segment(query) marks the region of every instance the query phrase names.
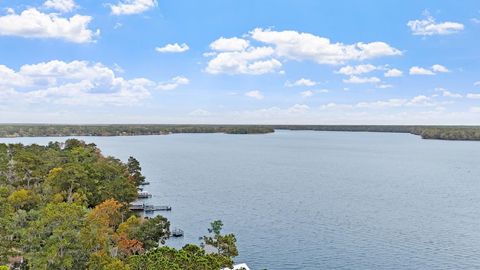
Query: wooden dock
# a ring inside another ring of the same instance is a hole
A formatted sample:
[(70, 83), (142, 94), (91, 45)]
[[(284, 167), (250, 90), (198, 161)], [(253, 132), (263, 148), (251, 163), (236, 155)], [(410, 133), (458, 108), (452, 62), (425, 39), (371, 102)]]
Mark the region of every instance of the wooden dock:
[(145, 191), (141, 191), (139, 192), (138, 193), (138, 199), (145, 199), (153, 197), (151, 196), (153, 195)]
[(165, 205), (163, 206), (158, 206), (146, 204), (131, 204), (128, 208), (132, 211), (143, 211), (147, 212), (164, 211), (171, 211), (173, 207)]

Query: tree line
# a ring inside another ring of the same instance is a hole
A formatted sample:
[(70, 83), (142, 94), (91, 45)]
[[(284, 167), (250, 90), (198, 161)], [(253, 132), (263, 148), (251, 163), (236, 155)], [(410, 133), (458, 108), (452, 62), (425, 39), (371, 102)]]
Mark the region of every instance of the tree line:
[[(238, 255), (235, 236), (231, 234), (222, 235), (221, 231), (223, 224), (219, 221), (212, 222), (211, 227), (207, 235), (203, 237), (201, 245), (190, 244), (178, 250), (163, 245), (170, 235), (170, 223), (165, 217), (144, 218), (129, 211), (128, 206), (137, 196), (137, 188), (145, 179), (141, 173), (140, 163), (132, 156), (126, 164), (115, 158), (104, 156), (96, 146), (72, 138), (63, 143), (51, 143), (45, 145), (0, 144), (0, 269), (122, 270), (185, 269), (219, 269), (232, 266), (234, 257)], [(211, 252), (204, 251), (207, 244)]]
[(125, 136), (148, 135), (163, 135), (177, 133), (215, 133), (238, 134), (260, 134), (273, 133), (276, 129), (289, 130), (335, 131), (352, 132), (381, 132), (408, 133), (421, 136), (424, 139), (457, 140), (480, 140), (480, 126), (423, 126), (401, 125), (0, 125), (0, 137), (12, 137), (75, 136)]
[(274, 132), (273, 128), (264, 126), (228, 125), (0, 125), (0, 137), (37, 137), (50, 136), (54, 137), (71, 136), (125, 136), (148, 135), (163, 135), (175, 133), (215, 133), (238, 134), (261, 134)]

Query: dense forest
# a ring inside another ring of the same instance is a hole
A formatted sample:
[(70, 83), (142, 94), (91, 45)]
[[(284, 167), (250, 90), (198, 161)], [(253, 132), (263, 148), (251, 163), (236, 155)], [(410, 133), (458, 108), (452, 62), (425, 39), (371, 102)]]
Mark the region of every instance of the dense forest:
[(124, 136), (147, 135), (164, 135), (174, 133), (215, 133), (238, 134), (257, 134), (270, 133), (274, 131), (272, 127), (260, 126), (253, 126), (239, 125), (235, 126), (223, 125), (0, 125), (0, 137), (31, 137), (54, 136)]
[[(139, 162), (131, 157), (126, 164), (115, 158), (103, 156), (100, 150), (93, 144), (88, 144), (75, 139), (70, 139), (63, 143), (51, 143), (46, 146), (14, 144), (0, 144), (0, 269), (74, 269), (107, 270), (212, 269), (216, 270), (233, 265), (233, 258), (238, 255), (235, 236), (231, 234), (223, 235), (221, 231), (223, 225), (221, 221), (214, 221), (199, 245), (190, 244), (178, 250), (163, 245), (170, 235), (170, 222), (160, 215), (149, 219), (138, 216), (129, 211), (128, 205), (137, 198), (137, 188), (146, 179), (142, 176)], [(204, 251), (207, 245), (209, 252)]]
[(480, 126), (414, 126), (392, 125), (278, 125), (276, 126), (269, 126), (275, 129), (300, 130), (329, 131), (358, 132), (380, 132), (403, 133), (408, 133), (421, 136), (424, 139), (455, 140), (480, 140)]
[(480, 126), (417, 126), (395, 125), (0, 125), (0, 137), (12, 137), (75, 136), (124, 136), (147, 135), (162, 135), (176, 133), (215, 133), (238, 134), (259, 134), (272, 133), (276, 129), (299, 130), (359, 132), (383, 132), (408, 133), (421, 136), (424, 139), (457, 140), (480, 140)]

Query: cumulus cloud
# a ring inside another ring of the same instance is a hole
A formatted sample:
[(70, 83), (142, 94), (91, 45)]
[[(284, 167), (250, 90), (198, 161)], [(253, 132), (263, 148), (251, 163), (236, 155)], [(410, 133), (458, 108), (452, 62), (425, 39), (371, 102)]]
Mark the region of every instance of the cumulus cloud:
[(219, 74), (223, 73), (230, 74), (245, 74), (258, 75), (275, 72), (282, 67), (281, 62), (272, 57), (274, 50), (269, 47), (250, 47), (245, 50), (239, 51), (228, 51), (215, 54), (214, 58), (210, 60), (205, 71), (212, 74)]
[(460, 23), (447, 21), (445, 22), (439, 22), (437, 23), (435, 19), (427, 13), (425, 19), (419, 20), (412, 20), (407, 23), (407, 25), (411, 30), (413, 35), (431, 36), (434, 35), (447, 35), (457, 33), (464, 29), (464, 25)]
[(302, 104), (296, 104), (286, 110), (290, 113), (303, 113), (307, 112), (310, 108), (308, 105)]
[(124, 0), (122, 1), (121, 1), (116, 4), (110, 4), (111, 13), (114, 15), (128, 15), (139, 14), (154, 8), (158, 5), (156, 0)]
[(255, 90), (247, 92), (246, 91), (245, 96), (246, 96), (250, 98), (253, 98), (258, 100), (262, 100), (264, 98), (263, 94), (259, 91), (258, 90)]
[(450, 72), (446, 67), (438, 64), (436, 64), (432, 66), (432, 71), (440, 73), (445, 73)]
[(189, 46), (185, 43), (181, 44), (176, 43), (172, 44), (166, 44), (165, 46), (161, 47), (157, 47), (155, 50), (160, 53), (181, 53), (189, 50)]
[(464, 97), (460, 94), (451, 92), (446, 89), (442, 88), (436, 88), (435, 90), (436, 92), (440, 92), (441, 93), (443, 97), (456, 98), (460, 98)]
[(318, 90), (307, 90), (300, 93), (300, 94), (303, 98), (307, 98), (312, 96), (318, 93), (327, 93), (330, 91), (327, 89), (320, 89)]
[(56, 10), (65, 13), (73, 11), (76, 7), (77, 6), (74, 0), (46, 0), (43, 5), (48, 8)]
[(308, 33), (302, 33), (295, 31), (273, 31), (269, 29), (257, 28), (250, 32), (251, 38), (257, 41), (265, 43), (274, 46), (276, 55), (289, 59), (298, 60), (312, 60), (320, 64), (342, 64), (348, 61), (355, 60), (363, 60), (386, 56), (401, 55), (402, 52), (392, 47), (388, 44), (384, 42), (375, 42), (367, 43), (359, 42), (351, 45), (340, 43), (332, 43), (329, 39)]
[(474, 86), (480, 86), (480, 81), (476, 81), (475, 83), (474, 81)]
[(7, 102), (46, 103), (77, 105), (132, 105), (140, 102), (151, 95), (151, 90), (161, 88), (173, 89), (178, 85), (188, 83), (188, 79), (181, 77), (174, 77), (170, 83), (158, 83), (145, 78), (139, 78), (127, 79), (118, 75), (114, 70), (100, 63), (94, 63), (86, 61), (74, 61), (68, 62), (53, 60), (53, 61), (24, 65), (16, 71), (0, 64), (0, 97), (8, 96)]
[(436, 73), (447, 73), (451, 71), (449, 70), (445, 66), (438, 64), (436, 64), (432, 66), (431, 69), (424, 68), (422, 67), (414, 66), (410, 68), (409, 73), (411, 75), (436, 75)]
[[(212, 42), (210, 45), (211, 52), (206, 52), (203, 56), (210, 57), (206, 70), (208, 73), (215, 74), (225, 73), (230, 74), (247, 74), (258, 75), (268, 73), (277, 72), (281, 73), (282, 61), (289, 60), (295, 60), (299, 61), (310, 60), (320, 64), (333, 64), (331, 65), (343, 64), (349, 61), (360, 61), (379, 57), (401, 55), (401, 51), (384, 42), (377, 41), (368, 43), (358, 42), (354, 44), (332, 43), (329, 39), (308, 33), (302, 33), (294, 31), (273, 31), (269, 29), (256, 28), (243, 38), (226, 38), (222, 37)], [(259, 46), (252, 46), (250, 41), (263, 43)]]
[(177, 88), (182, 85), (186, 85), (190, 82), (188, 78), (181, 76), (175, 76), (177, 77), (173, 77), (170, 81), (161, 83), (158, 84), (157, 89), (162, 90), (173, 90)]
[(393, 68), (394, 69), (391, 69), (387, 70), (384, 74), (385, 77), (400, 77), (404, 74), (403, 73), (401, 70)]
[(362, 64), (364, 65), (350, 66), (351, 65), (345, 66), (343, 67), (338, 70), (337, 73), (347, 75), (357, 75), (371, 72), (377, 69), (377, 67), (373, 65), (369, 64)]
[(286, 87), (306, 86), (313, 86), (317, 85), (317, 82), (313, 81), (309, 79), (302, 78), (294, 82), (286, 81), (285, 84)]
[(409, 73), (411, 75), (435, 75), (435, 73), (431, 71), (431, 70), (416, 66), (414, 66), (410, 68)]
[(347, 79), (344, 79), (343, 81), (344, 83), (355, 84), (374, 83), (379, 83), (382, 81), (377, 77), (363, 77), (355, 76), (351, 76)]
[(244, 39), (235, 37), (231, 38), (227, 38), (221, 37), (210, 44), (210, 48), (215, 51), (221, 51), (225, 52), (234, 51), (242, 51), (248, 48), (249, 46), (249, 41)]
[(0, 16), (0, 35), (7, 36), (17, 36), (27, 38), (49, 38), (62, 39), (70, 42), (81, 43), (85, 43), (94, 41), (94, 38), (98, 36), (100, 32), (99, 30), (94, 31), (88, 28), (88, 26), (92, 19), (90, 16), (85, 16), (76, 14), (69, 18), (65, 18), (53, 13), (49, 14), (43, 13), (34, 8), (30, 8), (23, 11), (19, 14), (13, 12), (3, 16)]
[(303, 98), (307, 98), (312, 96), (314, 95), (314, 91), (310, 90), (305, 90), (307, 91), (304, 91), (300, 93)]

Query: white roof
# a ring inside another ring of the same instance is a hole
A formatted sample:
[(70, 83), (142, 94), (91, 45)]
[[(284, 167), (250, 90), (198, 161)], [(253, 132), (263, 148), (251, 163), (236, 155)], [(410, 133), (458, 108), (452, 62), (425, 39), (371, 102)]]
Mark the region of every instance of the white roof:
[[(242, 269), (242, 268), (246, 270), (250, 270), (250, 268), (246, 265), (248, 264), (243, 263), (241, 264), (234, 265), (234, 268), (232, 269), (237, 270)], [(225, 269), (221, 269), (224, 270), (232, 270), (229, 268), (223, 268)]]

